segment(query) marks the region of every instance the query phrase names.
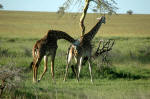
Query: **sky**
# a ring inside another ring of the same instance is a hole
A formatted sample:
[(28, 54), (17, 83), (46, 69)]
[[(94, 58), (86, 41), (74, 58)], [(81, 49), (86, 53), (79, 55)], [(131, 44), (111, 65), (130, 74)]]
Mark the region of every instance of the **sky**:
[[(39, 11), (50, 12), (54, 12), (58, 11), (58, 8), (63, 5), (63, 4), (65, 0), (0, 0), (0, 5), (1, 3), (4, 7), (3, 11), (4, 10), (8, 10), (25, 11)], [(134, 12), (132, 13), (139, 14), (150, 14), (150, 0), (115, 0), (117, 3), (116, 7), (117, 6), (119, 9), (118, 8), (117, 13), (126, 13), (127, 10), (131, 10)], [(75, 7), (73, 7), (67, 12), (75, 12), (79, 11), (79, 8)], [(89, 9), (88, 12), (91, 12)]]

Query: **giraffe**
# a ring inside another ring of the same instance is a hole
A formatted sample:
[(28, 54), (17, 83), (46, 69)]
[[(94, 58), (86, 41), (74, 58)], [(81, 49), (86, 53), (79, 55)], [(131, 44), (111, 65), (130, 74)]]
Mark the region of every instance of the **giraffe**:
[(37, 82), (37, 74), (38, 68), (43, 57), (44, 57), (44, 70), (38, 81), (39, 82), (42, 78), (47, 70), (48, 55), (49, 56), (51, 57), (51, 73), (53, 81), (54, 81), (54, 63), (56, 52), (58, 46), (57, 45), (57, 40), (62, 39), (64, 39), (70, 42), (70, 43), (74, 43), (76, 40), (70, 36), (66, 33), (62, 31), (54, 30), (49, 30), (47, 34), (44, 37), (37, 41), (33, 47), (32, 54), (33, 58), (33, 62), (31, 62), (30, 67), (34, 68), (33, 69), (33, 82)]
[(105, 16), (100, 17), (102, 18), (98, 18), (99, 21), (97, 23), (89, 32), (82, 36), (80, 38), (78, 41), (79, 42), (78, 46), (71, 45), (68, 50), (67, 59), (66, 73), (65, 74), (64, 81), (66, 81), (66, 79), (68, 71), (69, 64), (70, 64), (73, 57), (75, 58), (77, 67), (76, 76), (76, 77), (79, 82), (79, 77), (81, 69), (81, 65), (82, 65), (83, 58), (87, 57), (88, 58), (89, 70), (91, 78), (91, 82), (93, 83), (92, 76), (91, 59), (92, 47), (91, 41), (94, 37), (98, 31), (102, 24), (103, 22), (105, 25)]

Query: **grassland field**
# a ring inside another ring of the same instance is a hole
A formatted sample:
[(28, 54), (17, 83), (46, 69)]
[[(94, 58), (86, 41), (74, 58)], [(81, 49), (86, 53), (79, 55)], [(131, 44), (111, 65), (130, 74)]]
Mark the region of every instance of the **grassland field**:
[[(103, 24), (93, 41), (94, 49), (96, 49), (97, 44), (100, 39), (115, 39), (115, 44), (112, 51), (109, 52), (111, 59), (111, 66), (103, 68), (102, 70), (99, 69), (100, 65), (100, 59), (93, 61), (92, 68), (93, 68), (92, 73), (93, 71), (94, 84), (91, 84), (90, 77), (87, 64), (82, 68), (81, 73), (81, 79), (79, 83), (76, 80), (70, 68), (67, 81), (63, 83), (64, 72), (65, 74), (66, 58), (66, 52), (70, 44), (67, 41), (63, 40), (58, 41), (58, 48), (56, 56), (55, 65), (55, 77), (56, 83), (52, 83), (50, 72), (50, 61), (48, 64), (48, 71), (45, 75), (41, 82), (37, 83), (36, 84), (32, 83), (32, 72), (21, 72), (21, 76), (11, 79), (12, 83), (16, 83), (11, 87), (6, 87), (2, 96), (2, 98), (15, 99), (53, 99), (150, 99), (150, 15), (123, 15), (119, 14), (110, 16), (106, 15), (106, 24)], [(67, 13), (61, 17), (58, 14), (50, 12), (38, 12), (4, 11), (0, 11), (0, 75), (3, 68), (7, 67), (16, 68), (27, 68), (32, 60), (32, 48), (36, 41), (42, 37), (46, 34), (48, 30), (52, 29), (57, 30), (61, 30), (66, 32), (70, 35), (75, 38), (79, 38), (80, 36), (81, 30), (79, 26), (79, 19), (81, 15), (79, 12), (78, 14), (72, 13)], [(85, 21), (86, 31), (87, 32), (96, 24), (97, 20), (96, 18), (102, 16), (102, 14), (94, 14), (88, 13)], [(40, 74), (43, 70), (43, 60), (37, 73)], [(6, 81), (10, 83), (10, 80)]]

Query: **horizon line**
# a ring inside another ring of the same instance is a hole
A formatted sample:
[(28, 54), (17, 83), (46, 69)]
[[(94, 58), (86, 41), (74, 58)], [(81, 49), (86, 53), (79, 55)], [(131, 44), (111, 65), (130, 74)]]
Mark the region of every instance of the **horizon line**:
[[(10, 10), (0, 9), (0, 11), (10, 11), (14, 12), (12, 11), (17, 12), (48, 12), (57, 13), (57, 11), (37, 11), (33, 10), (35, 11), (31, 10)], [(86, 13), (93, 14), (108, 14), (106, 11), (106, 13), (92, 12), (88, 12)], [(141, 14), (145, 15), (149, 15), (150, 13), (134, 13), (134, 11), (132, 15)], [(72, 12), (67, 11), (67, 12), (64, 13), (83, 13), (81, 12)], [(112, 15), (123, 14), (128, 14), (126, 13), (119, 13), (121, 12), (117, 13), (116, 11), (116, 14), (112, 14)]]

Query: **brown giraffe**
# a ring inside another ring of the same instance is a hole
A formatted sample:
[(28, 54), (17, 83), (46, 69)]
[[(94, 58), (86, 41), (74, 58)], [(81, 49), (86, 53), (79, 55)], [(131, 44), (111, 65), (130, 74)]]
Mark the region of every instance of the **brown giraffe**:
[(78, 41), (79, 42), (79, 46), (77, 46), (71, 45), (69, 49), (68, 49), (67, 64), (66, 69), (66, 73), (64, 79), (65, 82), (68, 71), (68, 68), (70, 63), (72, 59), (72, 57), (74, 57), (76, 61), (77, 68), (78, 70), (76, 72), (76, 76), (78, 81), (79, 81), (79, 77), (82, 63), (83, 59), (83, 58), (88, 57), (88, 61), (90, 74), (91, 78), (91, 82), (93, 82), (92, 77), (91, 61), (91, 56), (92, 48), (91, 41), (94, 37), (98, 31), (100, 27), (103, 24), (101, 23), (105, 23), (105, 17), (103, 16), (100, 18), (98, 18), (99, 20), (95, 26), (87, 33), (81, 37)]
[(57, 40), (62, 39), (64, 39), (70, 42), (70, 43), (74, 43), (75, 42), (74, 38), (73, 38), (66, 33), (62, 31), (54, 30), (49, 30), (47, 34), (44, 37), (37, 41), (33, 48), (32, 52), (33, 56), (33, 63), (32, 61), (31, 65), (33, 69), (33, 82), (36, 82), (37, 80), (37, 74), (38, 68), (43, 57), (44, 57), (44, 70), (38, 81), (40, 81), (44, 75), (47, 70), (47, 66), (48, 56), (51, 56), (51, 71), (53, 81), (54, 79), (54, 63), (56, 52), (58, 46), (57, 45)]

